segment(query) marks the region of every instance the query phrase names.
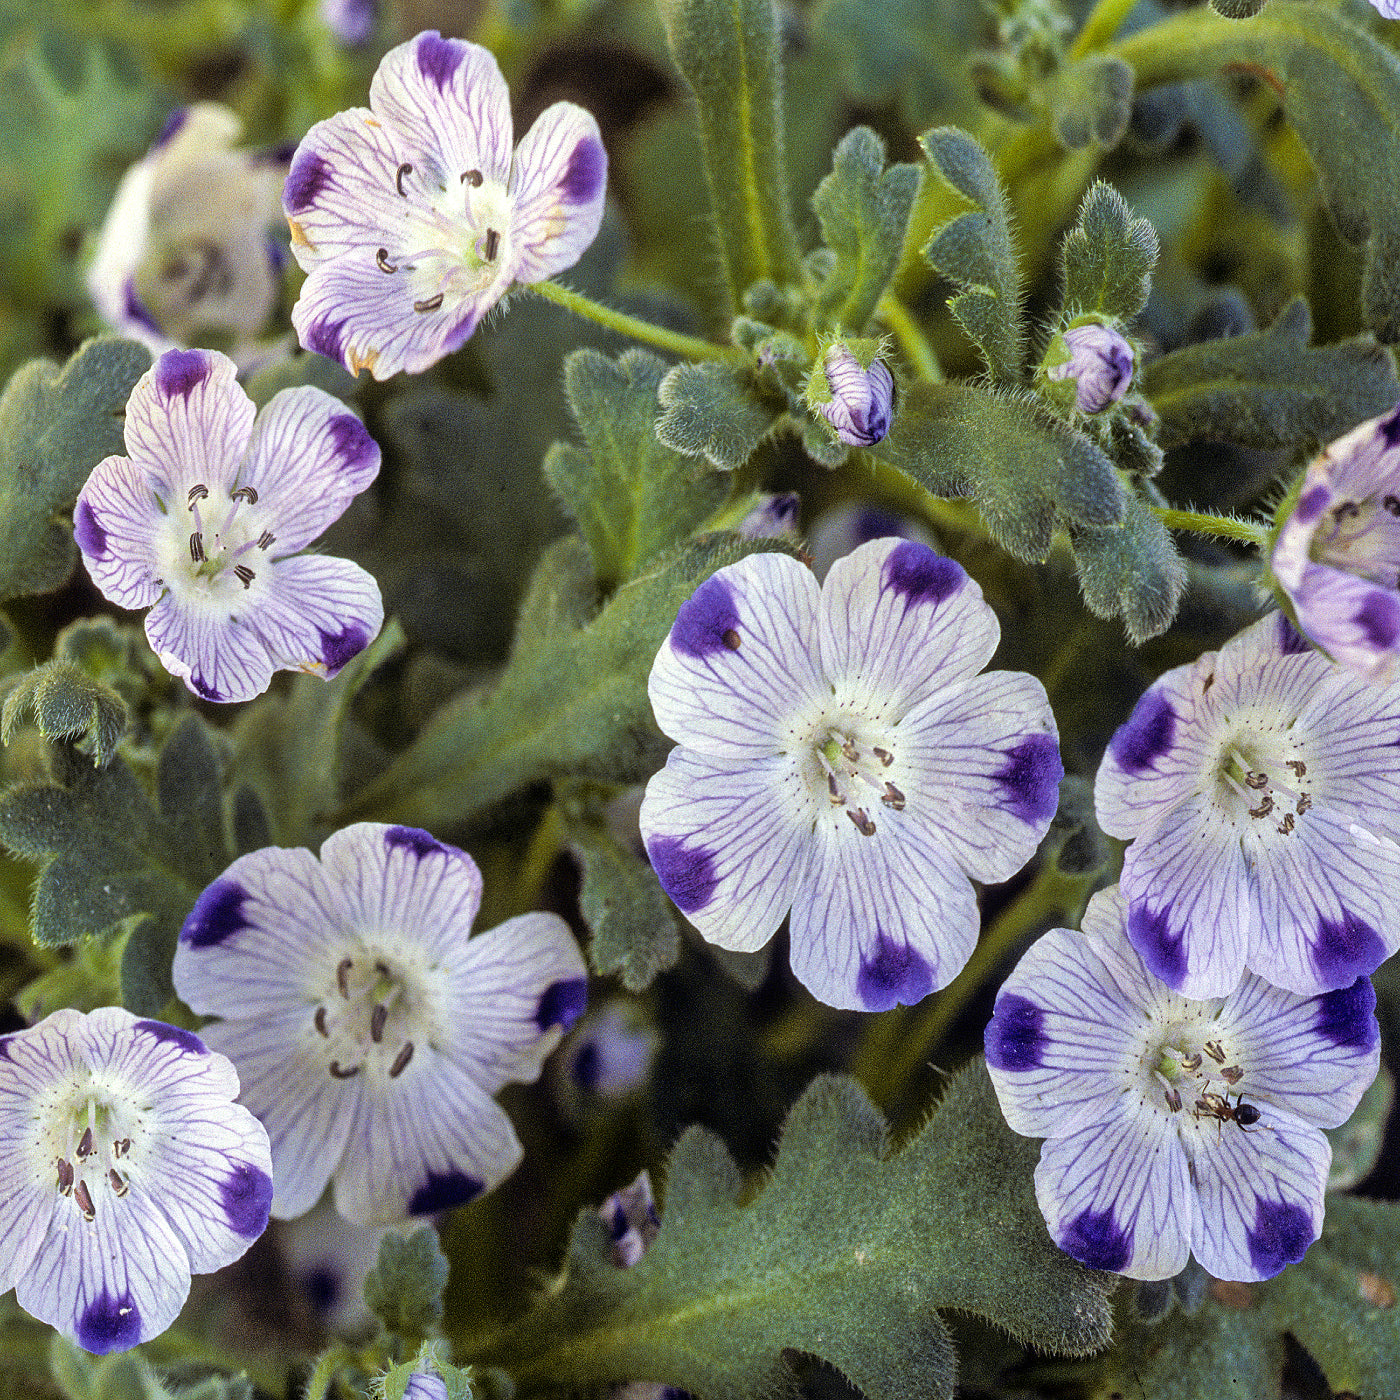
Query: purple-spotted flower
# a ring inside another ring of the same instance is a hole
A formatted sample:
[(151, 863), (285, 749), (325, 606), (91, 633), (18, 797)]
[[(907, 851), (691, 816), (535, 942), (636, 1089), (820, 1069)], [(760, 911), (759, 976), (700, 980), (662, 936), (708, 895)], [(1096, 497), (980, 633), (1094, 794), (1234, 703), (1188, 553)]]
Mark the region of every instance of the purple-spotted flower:
[(1372, 681), (1395, 678), (1400, 657), (1400, 432), (1399, 407), (1362, 424), (1329, 445), (1307, 468), (1290, 515), (1282, 522), (1271, 557), (1272, 574), (1289, 599), (1301, 630), (1341, 665)]
[(1116, 886), (1091, 898), (1080, 933), (1055, 928), (1035, 943), (1003, 985), (985, 1036), (987, 1062), (1005, 1118), (1016, 1132), (1046, 1139), (1035, 1175), (1036, 1197), (1053, 1238), (1069, 1254), (1090, 1266), (1149, 1281), (1175, 1276), (1193, 1255), (1211, 1275), (1228, 1280), (1265, 1280), (1299, 1259), (1320, 1233), (1331, 1149), (1323, 1130), (1346, 1121), (1377, 1072), (1380, 1051), (1374, 991), (1365, 976), (1337, 990), (1304, 997), (1248, 974), (1227, 996), (1195, 1001), (1171, 992), (1145, 965), (1126, 935), (1127, 904)]
[(378, 378), (425, 369), (463, 344), (483, 317), (515, 283), (539, 282), (574, 265), (598, 233), (604, 205), (607, 160), (595, 118), (572, 103), (550, 105), (514, 149), (509, 93), (492, 54), (478, 45), (426, 32), (386, 53), (370, 88), (370, 107), (342, 112), (313, 126), (296, 151), (283, 196), (295, 256), (309, 275), (292, 316), (303, 345)]
[(74, 513), (75, 536), (92, 580), (109, 600), (128, 609), (148, 608), (145, 633), (163, 665), (207, 701), (242, 701), (264, 692), (277, 669), (298, 669), (330, 678), (376, 636), (383, 622), (383, 605), (375, 579), (350, 561), (302, 553), (377, 476), (381, 452), (357, 417), (326, 392), (307, 386), (278, 392), (254, 423), (255, 406), (235, 380), (236, 366), (218, 351), (167, 351), (137, 383), (127, 404), (124, 432), (128, 456), (110, 456), (96, 466), (79, 494)]
[(678, 745), (648, 785), (639, 820), (649, 858), (664, 889), (707, 940), (727, 949), (750, 951), (765, 945), (791, 909), (791, 963), (796, 976), (821, 1000), (835, 1007), (880, 1010), (917, 1001), (956, 976), (976, 944), (979, 920), (972, 880), (1005, 881), (1030, 859), (1056, 810), (1061, 765), (1053, 716), (1040, 681), (1019, 672), (979, 673), (997, 646), (1000, 626), (978, 587), (956, 563), (912, 541), (873, 541), (836, 562), (823, 585), (789, 555), (758, 553), (717, 571), (683, 606), (650, 674), (649, 693), (658, 724)]
[(806, 395), (808, 403), (829, 425), (839, 441), (850, 446), (869, 447), (881, 441), (888, 434), (893, 409), (894, 379), (880, 354), (883, 346), (873, 341), (835, 341), (827, 347), (820, 362), (808, 380)]
[(1133, 376), (1134, 355), (1131, 343), (1119, 332), (1106, 324), (1096, 321), (1069, 328), (1056, 338), (1044, 366), (1044, 372), (1049, 380), (1073, 382), (1076, 406), (1080, 412), (1090, 414), (1098, 413), (1125, 396)]
[(147, 345), (156, 354), (218, 336), (240, 363), (256, 358), (255, 341), (264, 331), (280, 295), (286, 247), (271, 235), (281, 222), (280, 197), (288, 166), (287, 152), (260, 153), (235, 149), (242, 123), (232, 110), (210, 102), (174, 111), (148, 154), (124, 175), (97, 241), (97, 250), (86, 281), (99, 314), (114, 329)]
[(1199, 661), (1168, 671), (1149, 688), (1108, 745), (1097, 776), (1095, 798), (1099, 823), (1108, 834), (1133, 841), (1125, 856), (1120, 884), (1128, 906), (1128, 936), (1154, 974), (1187, 997), (1223, 996), (1236, 986), (1246, 967), (1278, 986), (1305, 995), (1349, 986), (1400, 947), (1400, 749), (1400, 685), (1369, 686), (1307, 647), (1282, 614), (1272, 613)]
[(554, 914), (529, 913), (469, 939), (481, 896), (481, 873), (468, 855), (418, 829), (361, 822), (330, 835), (318, 858), (306, 849), (266, 848), (241, 857), (199, 897), (181, 932), (172, 973), (177, 993), (199, 1014), (222, 1016), (201, 1033), (239, 1067), (244, 1102), (266, 1126), (272, 1142), (275, 1217), (292, 1218), (310, 1209), (333, 1177), (336, 1210), (354, 1224), (385, 1223), (466, 1203), (504, 1179), (520, 1159), (521, 1147), (508, 1119), (492, 1097), (506, 1082), (537, 1079), (543, 1060), (586, 1006), (586, 967), (567, 925)]
[(232, 1064), (187, 1031), (107, 1006), (89, 1013), (60, 1009), (34, 1027), (0, 1039), (0, 1291), (14, 1287), (18, 1305), (93, 1354), (128, 1349), (161, 1333), (174, 1321), (188, 1295), (192, 1273), (214, 1272), (240, 1257), (267, 1226), (272, 1189), (268, 1137), (253, 1115), (235, 1102), (240, 1085)]

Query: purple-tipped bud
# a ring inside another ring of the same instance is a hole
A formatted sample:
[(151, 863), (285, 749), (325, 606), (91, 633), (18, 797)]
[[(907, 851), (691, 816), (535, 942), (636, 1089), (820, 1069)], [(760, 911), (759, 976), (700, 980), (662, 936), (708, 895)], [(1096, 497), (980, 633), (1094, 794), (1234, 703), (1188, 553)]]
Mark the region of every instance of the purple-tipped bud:
[(736, 528), (738, 534), (747, 538), (775, 538), (796, 539), (801, 500), (795, 491), (780, 494), (764, 493)]
[(447, 1386), (442, 1377), (431, 1371), (415, 1371), (408, 1379), (403, 1394), (403, 1400), (448, 1400)]
[(1134, 354), (1131, 344), (1119, 332), (1101, 322), (1071, 327), (1061, 338), (1068, 357), (1046, 367), (1045, 373), (1050, 380), (1074, 380), (1076, 388), (1076, 407), (1083, 413), (1097, 413), (1124, 397), (1131, 382), (1134, 368)]
[[(838, 341), (827, 349), (819, 372), (813, 376), (814, 383), (809, 386), (809, 401), (831, 426), (840, 440), (850, 446), (869, 447), (881, 441), (888, 433), (891, 419), (894, 383), (891, 372), (880, 358), (872, 358), (866, 367), (847, 345)], [(823, 378), (830, 394), (830, 401), (813, 401), (814, 390), (819, 399)]]

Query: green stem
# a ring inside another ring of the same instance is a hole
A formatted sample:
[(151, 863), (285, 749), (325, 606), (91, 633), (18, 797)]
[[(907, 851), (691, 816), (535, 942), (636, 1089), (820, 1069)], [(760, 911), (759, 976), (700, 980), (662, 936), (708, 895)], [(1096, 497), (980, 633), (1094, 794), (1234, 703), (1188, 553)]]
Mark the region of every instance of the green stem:
[(1148, 508), (1170, 529), (1186, 531), (1232, 540), (1252, 545), (1262, 551), (1269, 532), (1268, 524), (1261, 522), (1157, 506), (1149, 503)]
[(1131, 11), (1135, 8), (1139, 0), (1098, 0), (1072, 45), (1068, 55), (1071, 60), (1077, 60), (1103, 47), (1113, 39)]
[(921, 379), (930, 382), (942, 382), (944, 376), (936, 356), (917, 321), (907, 307), (891, 292), (886, 292), (877, 306), (877, 317), (889, 327), (906, 358)]
[(521, 285), (519, 289), (545, 298), (584, 318), (617, 332), (689, 360), (726, 360), (739, 358), (740, 352), (733, 347), (720, 345), (661, 327), (640, 318), (607, 307), (556, 282), (546, 281)]
[(325, 1400), (341, 1368), (351, 1359), (352, 1353), (343, 1343), (336, 1343), (319, 1357), (307, 1382), (303, 1400)]

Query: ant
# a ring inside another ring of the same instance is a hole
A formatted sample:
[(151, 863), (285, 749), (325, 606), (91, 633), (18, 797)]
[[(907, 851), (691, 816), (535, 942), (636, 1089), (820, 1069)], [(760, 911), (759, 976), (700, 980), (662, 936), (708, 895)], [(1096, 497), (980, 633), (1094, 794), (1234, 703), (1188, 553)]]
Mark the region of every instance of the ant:
[(1245, 1101), (1242, 1096), (1232, 1105), (1227, 1097), (1211, 1092), (1206, 1092), (1195, 1101), (1194, 1110), (1198, 1119), (1203, 1113), (1214, 1117), (1218, 1123), (1233, 1121), (1244, 1131), (1260, 1121), (1260, 1110), (1254, 1105)]

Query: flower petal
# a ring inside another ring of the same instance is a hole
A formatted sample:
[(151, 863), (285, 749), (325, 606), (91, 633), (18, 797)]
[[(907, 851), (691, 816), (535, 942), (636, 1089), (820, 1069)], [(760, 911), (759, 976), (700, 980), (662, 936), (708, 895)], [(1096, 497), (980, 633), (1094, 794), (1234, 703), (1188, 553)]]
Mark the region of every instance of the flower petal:
[(151, 646), (167, 671), (185, 681), (190, 690), (206, 700), (223, 703), (252, 699), (267, 689), (275, 667), (249, 618), (189, 605), (166, 592), (145, 617), (145, 630)]
[(1400, 684), (1380, 685), (1360, 681), (1333, 667), (1299, 715), (1294, 729), (1306, 735), (1313, 805), (1377, 835), (1400, 841), (1400, 764), (1396, 760), (1396, 736), (1400, 731)]
[(1392, 679), (1400, 651), (1400, 601), (1393, 586), (1388, 587), (1329, 566), (1308, 562), (1297, 585), (1289, 590), (1301, 629), (1337, 663), (1369, 682), (1383, 682)]
[(114, 456), (104, 459), (93, 470), (79, 494), (74, 510), (74, 533), (90, 577), (106, 598), (119, 606), (134, 609), (148, 607), (158, 599), (164, 587), (157, 547), (157, 534), (164, 524), (164, 514), (151, 487), (148, 472), (125, 457)]
[(377, 636), (383, 624), (383, 603), (377, 582), (363, 568), (346, 560), (314, 554), (274, 561), (268, 587), (243, 623), (257, 635), (271, 669), (297, 669), (330, 679)]

